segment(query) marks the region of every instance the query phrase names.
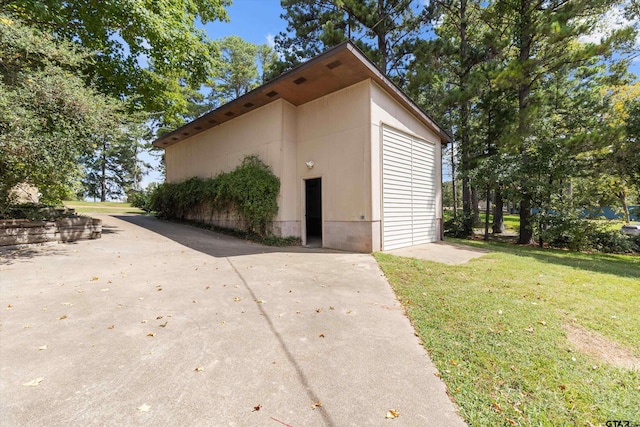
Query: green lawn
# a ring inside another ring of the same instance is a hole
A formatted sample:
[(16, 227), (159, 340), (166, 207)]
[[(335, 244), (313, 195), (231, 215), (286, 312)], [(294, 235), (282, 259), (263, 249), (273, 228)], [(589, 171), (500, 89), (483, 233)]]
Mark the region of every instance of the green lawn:
[(628, 351), (627, 362), (636, 363), (640, 353), (640, 257), (574, 253), (497, 243), (457, 241), (495, 251), (458, 267), (377, 253), (376, 258), (396, 292), (466, 421), (472, 426), (527, 425), (555, 426), (576, 425), (582, 426), (601, 425), (612, 419), (640, 422), (640, 371), (614, 367), (598, 357), (581, 352), (568, 340), (564, 327), (593, 332), (610, 341), (600, 350), (612, 352), (615, 344)]
[(77, 213), (104, 213), (108, 214), (121, 213), (144, 213), (143, 211), (137, 208), (133, 207), (128, 203), (120, 202), (96, 202), (74, 201), (66, 201), (62, 203), (67, 207), (75, 209)]
[[(515, 232), (519, 231), (520, 219), (518, 215), (514, 215), (504, 214), (503, 218), (505, 227), (506, 230)], [(484, 229), (485, 214), (481, 213), (480, 218), (483, 231)], [(491, 213), (489, 216), (489, 228), (491, 232), (491, 229), (493, 220), (493, 216)]]

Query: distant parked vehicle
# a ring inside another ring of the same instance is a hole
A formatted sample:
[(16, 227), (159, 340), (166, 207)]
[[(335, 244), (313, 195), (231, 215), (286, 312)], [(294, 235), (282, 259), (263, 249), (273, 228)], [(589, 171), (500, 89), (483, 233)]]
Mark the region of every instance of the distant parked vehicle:
[(634, 235), (640, 235), (640, 225), (630, 224), (626, 224), (621, 227), (621, 231), (623, 234)]

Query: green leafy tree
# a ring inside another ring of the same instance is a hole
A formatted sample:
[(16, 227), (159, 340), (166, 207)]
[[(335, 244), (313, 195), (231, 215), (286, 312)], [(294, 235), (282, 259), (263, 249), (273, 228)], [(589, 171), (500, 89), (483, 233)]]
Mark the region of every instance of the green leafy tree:
[(280, 16), (288, 22), (287, 32), (280, 33), (276, 38), (276, 49), (284, 58), (277, 68), (280, 72), (285, 69), (292, 67), (348, 39), (355, 39), (356, 43), (385, 73), (400, 78), (404, 75), (407, 63), (412, 53), (412, 40), (419, 35), (421, 28), (421, 20), (418, 13), (421, 3), (414, 0), (281, 0), (281, 4), (286, 13)]
[(431, 103), (437, 100), (440, 106), (427, 104), (426, 108), (433, 107), (441, 123), (447, 123), (457, 142), (457, 150), (460, 161), (459, 170), (462, 177), (463, 225), (463, 233), (469, 235), (473, 232), (474, 217), (477, 217), (477, 205), (474, 200), (470, 177), (481, 153), (477, 140), (473, 139), (472, 126), (475, 102), (477, 104), (482, 82), (481, 65), (490, 58), (485, 42), (486, 26), (482, 19), (483, 7), (482, 3), (474, 0), (463, 0), (447, 2), (438, 0), (430, 3), (425, 10), (424, 19), (433, 23), (433, 31), (437, 37), (431, 40), (419, 40), (414, 51), (415, 59), (410, 66), (408, 90), (421, 101)]
[(0, 207), (5, 208), (11, 203), (10, 190), (18, 183), (29, 183), (35, 185), (42, 194), (44, 202), (56, 202), (66, 195), (78, 179), (80, 172), (77, 158), (90, 152), (97, 137), (110, 136), (123, 120), (124, 105), (101, 94), (85, 84), (85, 77), (78, 70), (89, 55), (72, 43), (58, 40), (47, 33), (27, 27), (17, 19), (0, 14), (0, 121)]
[(544, 100), (543, 86), (547, 77), (561, 68), (568, 68), (567, 72), (589, 62), (592, 58), (603, 57), (611, 54), (613, 48), (627, 44), (633, 36), (633, 29), (626, 28), (614, 32), (599, 44), (577, 42), (579, 37), (592, 33), (597, 23), (607, 11), (621, 3), (614, 0), (578, 0), (574, 1), (556, 0), (542, 2), (531, 0), (497, 0), (495, 14), (487, 18), (494, 23), (495, 30), (504, 37), (513, 40), (514, 54), (496, 80), (502, 87), (510, 87), (517, 90), (518, 97), (517, 114), (517, 128), (512, 140), (513, 147), (520, 153), (519, 167), (520, 181), (519, 185), (520, 217), (519, 244), (533, 243), (532, 209), (537, 185), (534, 179), (536, 163), (531, 158), (540, 148), (535, 128), (540, 121), (541, 106)]
[(117, 131), (103, 136), (95, 143), (93, 152), (83, 158), (84, 174), (82, 181), (84, 192), (83, 196), (97, 198), (103, 202), (111, 198), (122, 198), (131, 190), (139, 190), (140, 183), (145, 169), (149, 168), (149, 165), (139, 160), (139, 153), (143, 148), (145, 141), (149, 139), (148, 130), (143, 124), (143, 120), (121, 124)]
[(184, 122), (183, 116), (189, 109), (185, 87), (197, 90), (215, 70), (217, 65), (218, 49), (216, 43), (210, 40), (198, 24), (228, 19), (224, 8), (230, 5), (231, 0), (171, 0), (157, 1), (135, 0), (112, 0), (108, 1), (78, 0), (72, 2), (60, 0), (35, 1), (31, 0), (0, 0), (0, 9), (21, 19), (28, 25), (35, 26), (60, 38), (79, 45), (93, 53), (90, 61), (87, 57), (81, 64), (85, 78), (103, 93), (126, 100), (131, 110), (142, 110), (152, 114), (159, 124), (174, 127)]
[(213, 74), (209, 84), (212, 90), (210, 97), (213, 107), (239, 97), (253, 89), (264, 81), (264, 76), (268, 74), (276, 58), (274, 50), (266, 45), (257, 45), (246, 41), (236, 35), (222, 38), (219, 42), (221, 50), (220, 66)]

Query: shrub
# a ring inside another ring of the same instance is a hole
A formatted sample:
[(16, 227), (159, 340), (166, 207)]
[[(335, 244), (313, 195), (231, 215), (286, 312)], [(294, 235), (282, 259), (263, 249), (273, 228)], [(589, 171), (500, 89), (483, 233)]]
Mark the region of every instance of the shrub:
[(127, 201), (133, 206), (141, 209), (146, 212), (151, 212), (152, 210), (151, 202), (152, 194), (155, 192), (159, 185), (158, 183), (152, 182), (147, 188), (140, 191), (133, 192), (127, 197)]
[(617, 230), (611, 230), (606, 227), (584, 217), (576, 211), (566, 210), (562, 212), (540, 212), (535, 215), (538, 228), (538, 238), (551, 247), (566, 248), (577, 251), (592, 250), (608, 253), (640, 253), (640, 236), (628, 236)]
[(562, 248), (566, 248), (577, 251), (587, 250), (593, 248), (592, 237), (597, 230), (596, 225), (582, 216), (576, 211), (567, 210), (563, 212), (546, 212), (542, 211), (536, 214), (535, 218), (538, 231), (538, 238), (550, 246)]
[(446, 236), (458, 238), (467, 238), (473, 234), (473, 228), (469, 225), (473, 224), (471, 219), (466, 220), (462, 214), (458, 214), (457, 217), (451, 216), (450, 217), (448, 212), (445, 216), (446, 219), (443, 221), (444, 233)]
[(621, 233), (620, 231), (614, 230), (597, 230), (589, 237), (593, 248), (594, 249), (601, 252), (612, 253), (625, 253), (640, 252), (640, 239), (637, 238), (638, 236), (631, 237)]
[(23, 203), (21, 204), (15, 204), (8, 207), (0, 213), (0, 219), (26, 219), (32, 221), (54, 220), (60, 218), (65, 218), (77, 216), (74, 211), (61, 206), (55, 206), (33, 203)]
[(234, 209), (244, 221), (248, 232), (255, 233), (261, 236), (269, 235), (269, 226), (278, 212), (277, 198), (280, 190), (280, 182), (267, 165), (254, 155), (246, 157), (241, 164), (234, 170), (209, 179), (194, 177), (179, 183), (166, 183), (157, 187), (149, 196), (149, 205), (152, 210), (167, 218), (184, 219), (189, 213), (208, 205), (212, 210), (220, 212)]

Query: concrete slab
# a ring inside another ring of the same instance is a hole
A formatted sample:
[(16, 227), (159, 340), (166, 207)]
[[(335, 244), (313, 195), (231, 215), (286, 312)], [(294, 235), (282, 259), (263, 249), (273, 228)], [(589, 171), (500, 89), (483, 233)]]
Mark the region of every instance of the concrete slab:
[(491, 252), (487, 250), (449, 242), (442, 241), (438, 242), (397, 249), (383, 252), (394, 255), (432, 261), (452, 265), (467, 263), (470, 259), (478, 258)]
[[(371, 255), (302, 248), (268, 248), (183, 225), (167, 223), (146, 216), (101, 216), (104, 225), (102, 239), (0, 253), (0, 422), (1, 426), (186, 425), (265, 426), (464, 425), (427, 355)], [(401, 413), (397, 419), (384, 418), (390, 408)]]

